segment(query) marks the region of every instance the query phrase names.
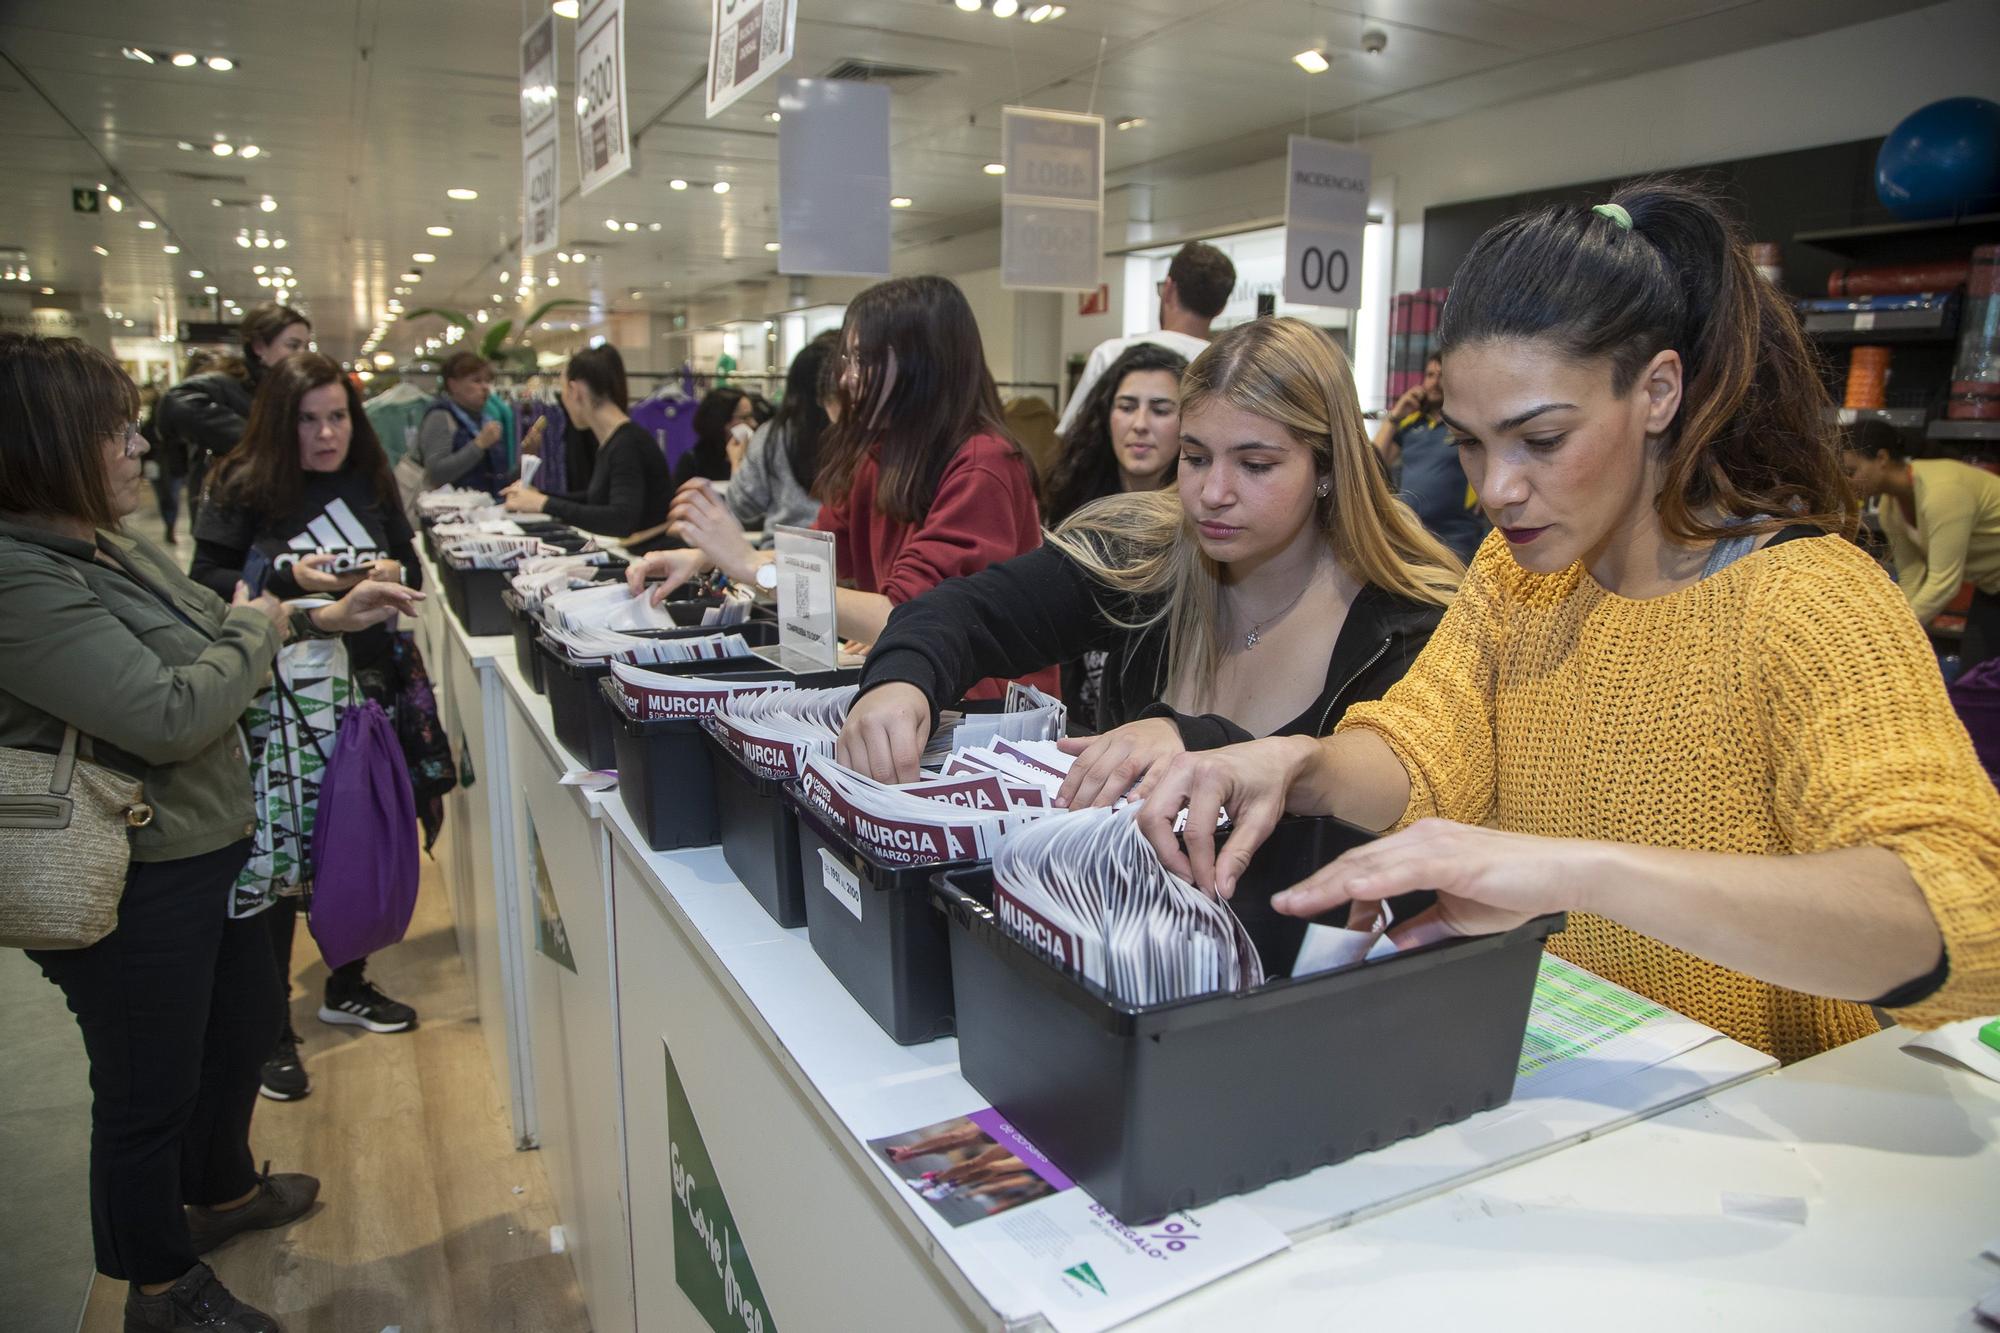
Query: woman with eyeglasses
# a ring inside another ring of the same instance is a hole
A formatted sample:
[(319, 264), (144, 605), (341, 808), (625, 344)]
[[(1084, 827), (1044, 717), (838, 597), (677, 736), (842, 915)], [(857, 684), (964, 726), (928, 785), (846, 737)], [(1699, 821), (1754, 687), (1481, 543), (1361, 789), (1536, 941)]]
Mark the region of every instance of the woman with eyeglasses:
[[(837, 534), (836, 560), (843, 587), (836, 592), (837, 630), (844, 638), (872, 644), (894, 608), (947, 580), (978, 571), (1041, 544), (1033, 468), (1008, 432), (975, 319), (962, 291), (946, 277), (893, 278), (868, 289), (848, 307), (839, 345), (840, 418), (825, 440), (813, 493), (824, 503), (815, 527)], [(706, 488), (689, 487), (678, 494), (668, 517), (677, 534), (734, 581), (775, 589), (775, 555), (752, 549), (728, 505)], [(652, 594), (658, 601), (695, 572), (694, 558), (667, 551), (634, 564), (628, 576), (636, 592), (650, 578), (663, 578)], [(972, 699), (1004, 698), (1006, 680), (978, 681), (966, 693)], [(1055, 666), (1022, 677), (1052, 693), (1058, 686)]]
[(279, 1034), (279, 978), (263, 922), (229, 920), (224, 906), (251, 848), (255, 813), (240, 721), (287, 637), (352, 633), (412, 610), (422, 594), (390, 582), (364, 581), (333, 604), (307, 611), (236, 585), (228, 602), (181, 573), (168, 553), (121, 528), (145, 490), (135, 387), (112, 359), (78, 340), (0, 334), (0, 594), (0, 747), (54, 754), (73, 726), (84, 758), (140, 779), (152, 820), (130, 831), (130, 859), (114, 929), (87, 948), (27, 951), (76, 1015), (89, 1059), (93, 1099), (89, 1198), (98, 1271), (130, 1284), (122, 1324), (127, 1333), (185, 1329), (269, 1333), (278, 1323), (232, 1296), (198, 1257), (245, 1230), (284, 1226), (311, 1207), (319, 1185), (310, 1175), (260, 1173), (247, 1141), (261, 1064)]

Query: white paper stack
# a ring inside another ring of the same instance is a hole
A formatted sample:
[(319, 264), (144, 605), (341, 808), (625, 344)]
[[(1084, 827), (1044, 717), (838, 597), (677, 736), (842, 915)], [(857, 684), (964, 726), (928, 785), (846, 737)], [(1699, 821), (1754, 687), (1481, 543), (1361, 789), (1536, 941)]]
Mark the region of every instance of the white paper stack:
[(806, 758), (800, 780), (800, 796), (855, 843), (869, 849), (880, 861), (903, 866), (989, 857), (998, 835), (1023, 822), (1055, 813), (1040, 785), (1012, 782), (995, 771), (952, 778), (929, 778), (913, 784), (891, 785), (876, 782), (821, 754)]
[(1013, 741), (997, 736), (989, 746), (969, 746), (955, 750), (942, 768), (942, 775), (948, 777), (991, 772), (1016, 782), (1039, 787), (1052, 802), (1076, 758), (1063, 752), (1049, 739)]
[(423, 492), (416, 500), (417, 509), (423, 517), (436, 519), (446, 515), (457, 517), (475, 510), (489, 509), (497, 503), (494, 496), (484, 490), (446, 486)]
[(794, 688), (793, 683), (785, 680), (739, 681), (722, 678), (665, 676), (614, 660), (609, 666), (625, 714), (637, 721), (702, 718), (740, 697)]
[(539, 556), (523, 561), (510, 581), (525, 610), (538, 613), (549, 596), (574, 588), (590, 587), (596, 582), (595, 571), (610, 559), (604, 551), (593, 551), (573, 555)]
[(524, 560), (541, 556), (562, 554), (561, 548), (545, 544), (538, 537), (523, 535), (481, 535), (439, 539), (439, 551), (444, 560), (458, 568), (505, 570), (516, 569)]
[(1098, 808), (1019, 824), (998, 837), (993, 857), (993, 910), (1006, 930), (1126, 1003), (1144, 1005), (1254, 987), (1265, 980), (1261, 961), (1250, 938), (1231, 908), (1166, 870), (1136, 825), (1135, 810)]
[(623, 582), (609, 582), (553, 593), (543, 601), (541, 612), (547, 636), (577, 662), (669, 663), (749, 656), (751, 650), (740, 634), (719, 634), (677, 638), (652, 637), (643, 632), (680, 629), (666, 609), (653, 606), (645, 595), (634, 596)]

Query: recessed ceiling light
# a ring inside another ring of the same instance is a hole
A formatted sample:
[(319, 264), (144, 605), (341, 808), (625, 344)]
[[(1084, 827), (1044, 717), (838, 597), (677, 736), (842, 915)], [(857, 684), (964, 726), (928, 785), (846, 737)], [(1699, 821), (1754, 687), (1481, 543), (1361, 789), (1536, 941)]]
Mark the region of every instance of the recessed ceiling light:
[(225, 157), (231, 156), (235, 151), (234, 146), (226, 142), (218, 142), (213, 145), (211, 150), (215, 155)]
[(630, 293), (630, 298), (636, 300), (642, 298), (642, 292), (638, 290), (632, 290)]
[(235, 238), (237, 243), (240, 247), (247, 248), (251, 247), (251, 241), (247, 234), (239, 233)]
[(433, 225), (426, 228), (427, 235), (437, 238), (447, 238), (453, 235), (453, 230), (450, 226)]
[(199, 280), (205, 277), (205, 271), (198, 269), (189, 270), (188, 276), (192, 279)]
[(264, 196), (260, 201), (258, 206), (261, 211), (267, 213), (276, 211), (278, 205), (276, 200), (270, 196)]
[(906, 209), (913, 206), (913, 201), (910, 197), (902, 196), (895, 196), (890, 199), (890, 207), (897, 209)]
[(386, 368), (394, 365), (395, 359), (392, 354), (385, 352), (378, 352), (373, 358), (376, 366)]
[(622, 229), (628, 232), (637, 231), (639, 223), (632, 221), (627, 221), (622, 223)]
[(191, 67), (197, 63), (197, 57), (187, 52), (176, 52), (171, 57), (171, 63), (177, 67)]
[(245, 144), (240, 151), (241, 156), (247, 159), (253, 159), (259, 156), (262, 151), (257, 144)]
[(56, 290), (52, 287), (46, 287), (46, 286), (39, 289), (41, 295), (53, 295)]
[(779, 242), (766, 242), (764, 246), (765, 251), (773, 253), (778, 252), (781, 248)]
[(993, 0), (991, 12), (995, 18), (1006, 19), (1013, 17), (1019, 10), (1018, 0)]
[(578, 18), (579, 8), (579, 0), (554, 0), (552, 11), (558, 17), (572, 20)]
[(257, 248), (269, 248), (273, 242), (267, 237), (260, 234), (254, 238), (252, 244)]
[(620, 223), (615, 219), (607, 219), (605, 224), (607, 229), (615, 232), (620, 230)]
[(458, 187), (446, 190), (448, 198), (461, 201), (471, 201), (478, 199), (478, 192), (470, 188)]
[(106, 203), (112, 212), (122, 212), (124, 207), (124, 202), (121, 197), (115, 194), (107, 195)]
[(662, 223), (656, 221), (647, 224), (648, 231), (653, 232), (658, 232), (662, 230)]
[(260, 275), (264, 274), (268, 271), (266, 266), (262, 264), (253, 266), (252, 273)]
[(676, 191), (685, 191), (688, 187), (688, 182), (684, 179), (678, 178), (674, 178), (669, 180), (669, 189)]
[(406, 283), (415, 283), (421, 281), (421, 274), (415, 271), (408, 271), (399, 275), (399, 280)]
[(551, 287), (559, 286), (559, 275), (552, 271), (547, 275), (546, 284)]
[(128, 46), (122, 48), (122, 54), (129, 60), (150, 64), (156, 63), (155, 57), (150, 53), (140, 48)]
[(556, 257), (558, 262), (569, 263), (569, 255), (567, 251), (558, 251)]
[(211, 285), (203, 288), (204, 293), (210, 295), (216, 295), (218, 292), (218, 288)]
[(152, 230), (157, 229), (157, 222), (149, 218), (140, 218), (137, 224), (141, 230)]
[(102, 257), (109, 257), (109, 250), (100, 245), (93, 245), (91, 248), (94, 253)]
[(963, 12), (972, 13), (978, 12), (982, 8), (983, 0), (954, 0), (956, 7)]
[(205, 62), (210, 69), (217, 72), (228, 72), (234, 68), (235, 64), (233, 60), (224, 56), (211, 56)]
[(712, 188), (714, 193), (719, 195), (729, 193), (731, 188), (730, 182), (723, 180), (716, 181)]
[(180, 151), (194, 151), (196, 145), (191, 142), (187, 141), (177, 141), (176, 146)]
[(1030, 9), (1025, 17), (1030, 24), (1038, 24), (1066, 13), (1066, 9), (1062, 6), (1051, 4), (1038, 4)]
[(775, 123), (780, 122), (782, 118), (781, 112), (775, 110), (766, 114), (765, 119), (770, 122)]
[(272, 245), (274, 249), (282, 250), (286, 248), (288, 243), (284, 238), (280, 237), (273, 240)]
[(1292, 58), (1293, 62), (1306, 72), (1314, 74), (1325, 72), (1331, 67), (1323, 52), (1317, 49), (1309, 49), (1298, 53)]
[(1123, 118), (1116, 123), (1116, 128), (1121, 131), (1131, 130), (1143, 127), (1148, 123), (1144, 116)]
[(127, 318), (122, 321), (124, 327), (130, 328), (135, 327), (135, 320)]
[(170, 255), (180, 254), (181, 248), (176, 244), (168, 244), (163, 246), (163, 252)]
[(414, 252), (411, 257), (414, 263), (427, 264), (436, 262), (436, 255), (426, 252)]
[(989, 162), (983, 165), (982, 170), (985, 174), (996, 176), (1005, 174), (1006, 169), (1003, 163), (997, 162)]

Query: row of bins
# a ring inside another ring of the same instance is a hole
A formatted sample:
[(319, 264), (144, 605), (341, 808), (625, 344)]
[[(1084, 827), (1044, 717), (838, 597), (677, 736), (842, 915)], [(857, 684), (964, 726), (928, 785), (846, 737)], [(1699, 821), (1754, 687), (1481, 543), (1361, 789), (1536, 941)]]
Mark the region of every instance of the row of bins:
[[(787, 783), (755, 770), (693, 719), (635, 721), (616, 710), (614, 683), (597, 680), (598, 707), (610, 718), (622, 798), (654, 850), (720, 843), (731, 870), (781, 927), (806, 927), (814, 953), (891, 1039), (907, 1045), (956, 1034), (963, 1077), (1060, 1168), (1119, 1218), (1135, 1224), (1285, 1179), (1498, 1106), (1510, 1099), (1544, 940), (1564, 924), (1561, 915), (1541, 917), (1502, 934), (1448, 941), (1380, 960), (1297, 978), (1289, 975), (1309, 923), (1274, 912), (1270, 897), (1372, 835), (1333, 819), (1285, 819), (1256, 855), (1232, 900), (1272, 979), (1252, 990), (1142, 1006), (1126, 1003), (1006, 931), (993, 913), (990, 862), (892, 866), (846, 837)], [(648, 668), (666, 674), (783, 675), (761, 658)], [(1427, 907), (1428, 893), (1392, 901), (1398, 921)], [(844, 683), (850, 671), (798, 683)], [(1345, 907), (1320, 920), (1344, 925)]]

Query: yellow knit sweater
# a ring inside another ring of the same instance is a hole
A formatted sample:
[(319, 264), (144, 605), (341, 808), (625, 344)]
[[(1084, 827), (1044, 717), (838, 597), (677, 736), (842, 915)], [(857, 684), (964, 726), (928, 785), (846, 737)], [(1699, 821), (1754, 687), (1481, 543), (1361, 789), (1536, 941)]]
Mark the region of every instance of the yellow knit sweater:
[[(1836, 537), (1795, 540), (1753, 553), (1714, 575), (1668, 595), (1638, 602), (1607, 592), (1579, 566), (1548, 576), (1518, 566), (1496, 532), (1479, 551), (1460, 596), (1407, 676), (1380, 701), (1353, 707), (1339, 728), (1368, 727), (1384, 736), (1411, 775), (1412, 797), (1401, 824), (1429, 815), (1534, 834), (1741, 854), (1793, 854), (1875, 844), (1899, 853), (1926, 897), (1945, 941), (1950, 974), (1943, 988), (1895, 1015), (1917, 1028), (2000, 1010), (2000, 800), (1950, 707), (1934, 656), (1896, 587), (1855, 547)], [(1867, 1006), (1792, 992), (1726, 969), (1599, 917), (1578, 913), (1549, 946), (1565, 958), (1790, 1062), (1877, 1030)]]

